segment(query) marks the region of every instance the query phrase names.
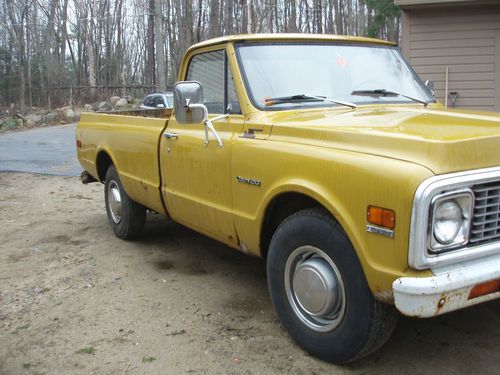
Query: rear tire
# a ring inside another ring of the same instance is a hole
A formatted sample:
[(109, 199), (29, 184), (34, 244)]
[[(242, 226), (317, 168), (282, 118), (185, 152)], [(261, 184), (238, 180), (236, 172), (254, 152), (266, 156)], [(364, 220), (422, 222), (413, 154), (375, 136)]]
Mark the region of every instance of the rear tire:
[(111, 165), (106, 172), (105, 183), (105, 203), (108, 220), (116, 236), (122, 239), (128, 240), (136, 237), (143, 232), (146, 221), (146, 208), (129, 198), (122, 185), (115, 167)]
[(392, 306), (383, 304), (375, 300), (368, 286), (362, 267), (350, 242), (340, 226), (328, 213), (321, 209), (308, 209), (292, 215), (281, 224), (272, 238), (267, 260), (268, 287), (273, 304), (284, 327), (298, 344), (309, 353), (323, 360), (339, 364), (355, 361), (369, 354), (382, 346), (389, 338), (397, 322), (398, 314)]

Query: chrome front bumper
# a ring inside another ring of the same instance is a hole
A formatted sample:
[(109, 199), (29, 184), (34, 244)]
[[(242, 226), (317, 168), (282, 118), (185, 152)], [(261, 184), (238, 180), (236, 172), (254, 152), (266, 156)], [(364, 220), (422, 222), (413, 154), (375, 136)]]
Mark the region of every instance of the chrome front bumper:
[(500, 291), (475, 298), (469, 299), (470, 291), (475, 285), (489, 281), (500, 279), (500, 254), (490, 256), (446, 266), (437, 267), (432, 269), (434, 276), (428, 277), (403, 277), (393, 281), (393, 289), (396, 308), (404, 315), (423, 318), (435, 316), (498, 298), (500, 298)]

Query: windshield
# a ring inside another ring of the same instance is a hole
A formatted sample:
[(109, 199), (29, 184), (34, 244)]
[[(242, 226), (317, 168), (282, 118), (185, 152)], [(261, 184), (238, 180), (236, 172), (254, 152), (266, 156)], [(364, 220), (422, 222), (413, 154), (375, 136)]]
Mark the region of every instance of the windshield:
[[(394, 47), (357, 45), (321, 44), (291, 44), (239, 44), (237, 48), (240, 63), (252, 101), (259, 109), (269, 109), (269, 99), (300, 95), (317, 96), (358, 104), (379, 103), (400, 103), (413, 101), (407, 97), (413, 97), (426, 102), (433, 102), (434, 98)], [(273, 105), (272, 109), (284, 109), (300, 107), (329, 106), (338, 104), (327, 101), (285, 101)], [(361, 90), (385, 90), (406, 95), (404, 96), (366, 96), (355, 93)]]

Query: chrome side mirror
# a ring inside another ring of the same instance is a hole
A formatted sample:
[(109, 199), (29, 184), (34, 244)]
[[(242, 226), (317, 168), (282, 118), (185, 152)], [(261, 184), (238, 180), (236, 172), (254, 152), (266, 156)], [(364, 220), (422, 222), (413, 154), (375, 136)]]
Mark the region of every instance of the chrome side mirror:
[[(207, 108), (203, 103), (203, 90), (201, 84), (196, 81), (179, 81), (174, 87), (174, 107), (175, 117), (178, 123), (187, 124), (193, 124), (203, 122), (205, 127), (205, 146), (207, 146), (209, 142), (208, 130), (211, 131), (218, 143), (219, 147), (223, 147), (223, 142), (214, 127), (211, 120), (208, 119), (208, 112)], [(228, 116), (228, 114), (211, 119), (214, 121)]]
[(203, 103), (203, 90), (201, 84), (195, 81), (179, 81), (174, 87), (174, 105), (175, 117), (178, 123), (185, 124), (191, 124), (204, 122), (207, 118), (208, 112)]

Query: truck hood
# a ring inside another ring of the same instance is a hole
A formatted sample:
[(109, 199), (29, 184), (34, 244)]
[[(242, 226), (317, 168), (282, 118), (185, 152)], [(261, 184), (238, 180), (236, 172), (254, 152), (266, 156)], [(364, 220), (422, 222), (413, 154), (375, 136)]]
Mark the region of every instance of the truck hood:
[(308, 144), (376, 155), (403, 160), (424, 166), (436, 174), (440, 174), (496, 166), (500, 165), (500, 114), (489, 112), (457, 111), (436, 106), (429, 108), (393, 105), (395, 106), (371, 106), (352, 110), (344, 109), (266, 112), (269, 122), (273, 124), (271, 139)]

